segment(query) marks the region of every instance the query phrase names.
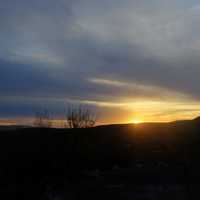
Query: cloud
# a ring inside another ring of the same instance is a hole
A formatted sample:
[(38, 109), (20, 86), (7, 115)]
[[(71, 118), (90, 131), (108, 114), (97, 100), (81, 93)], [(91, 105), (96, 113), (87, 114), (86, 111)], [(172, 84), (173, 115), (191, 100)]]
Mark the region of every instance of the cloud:
[(117, 80), (112, 80), (97, 78), (92, 78), (88, 80), (88, 81), (94, 84), (101, 85), (106, 87), (110, 87), (111, 93), (113, 91), (119, 94), (133, 100), (136, 99), (146, 99), (144, 98), (151, 100), (151, 99), (156, 100), (163, 100), (171, 98), (171, 100), (180, 99), (184, 99), (189, 98), (188, 96), (181, 93), (176, 92), (178, 91), (168, 90), (167, 88), (163, 88), (155, 85), (147, 85), (135, 82), (125, 82)]
[[(24, 97), (23, 101), (15, 105), (15, 109), (7, 107), (9, 115), (24, 115), (28, 109), (33, 110), (38, 108), (44, 100), (39, 103), (35, 99), (42, 98), (49, 102), (56, 112), (56, 104), (52, 102), (68, 100), (100, 107), (104, 113), (109, 112), (110, 117), (114, 112), (113, 107), (123, 109), (127, 102), (140, 101), (147, 102), (156, 101), (188, 101), (195, 102), (199, 100), (200, 96), (198, 84), (200, 71), (199, 65), (200, 37), (200, 28), (196, 25), (200, 23), (199, 3), (195, 0), (189, 2), (185, 0), (166, 1), (154, 0), (150, 1), (114, 0), (90, 0), (80, 1), (60, 0), (56, 2), (52, 0), (38, 1), (40, 0), (30, 1), (20, 0), (16, 2), (8, 0), (0, 3), (0, 25), (1, 29), (0, 36), (0, 98), (17, 97)], [(24, 106), (28, 94), (31, 105)], [(0, 111), (5, 115), (6, 111), (1, 107)], [(110, 111), (105, 110), (110, 106)], [(61, 111), (58, 105), (57, 110)]]

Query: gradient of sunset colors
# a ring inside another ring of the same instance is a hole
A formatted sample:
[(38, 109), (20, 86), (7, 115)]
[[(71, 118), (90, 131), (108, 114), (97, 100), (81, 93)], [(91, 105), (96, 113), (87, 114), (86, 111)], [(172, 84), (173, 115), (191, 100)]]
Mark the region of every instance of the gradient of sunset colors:
[(199, 87), (200, 73), (200, 22), (200, 2), (196, 0), (187, 1), (183, 0), (100, 0), (57, 0), (26, 0), (6, 1), (0, 0), (0, 116), (0, 124), (32, 124), (35, 113), (43, 109), (47, 109), (53, 114), (56, 126), (62, 126), (66, 108), (73, 105), (83, 105), (95, 111), (98, 115), (98, 124), (121, 123), (164, 122), (186, 119), (192, 119), (200, 115), (200, 91)]

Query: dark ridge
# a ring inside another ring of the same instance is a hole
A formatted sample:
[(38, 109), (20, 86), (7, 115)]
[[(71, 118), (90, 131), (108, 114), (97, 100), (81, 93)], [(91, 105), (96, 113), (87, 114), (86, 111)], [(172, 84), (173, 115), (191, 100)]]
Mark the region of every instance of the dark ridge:
[(13, 130), (19, 129), (32, 128), (31, 126), (19, 125), (0, 125), (0, 131)]
[(200, 122), (200, 116), (196, 118), (195, 117), (194, 121), (199, 122)]
[(200, 120), (179, 121), (170, 123), (156, 123), (130, 124), (99, 126), (93, 128), (83, 129), (65, 129), (20, 127), (0, 129), (0, 199), (26, 199), (33, 200), (37, 199), (44, 200), (67, 199), (74, 200), (113, 199), (117, 200), (136, 199), (147, 199), (151, 200), (158, 199), (181, 199), (187, 194), (194, 195), (198, 199), (200, 184), (200, 127), (198, 123), (193, 123)]

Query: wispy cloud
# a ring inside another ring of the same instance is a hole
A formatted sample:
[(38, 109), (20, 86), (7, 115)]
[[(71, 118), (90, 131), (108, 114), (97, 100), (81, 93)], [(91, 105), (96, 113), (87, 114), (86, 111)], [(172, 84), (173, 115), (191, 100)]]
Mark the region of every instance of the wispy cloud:
[[(191, 112), (195, 115), (199, 112), (198, 102), (200, 98), (199, 87), (200, 62), (199, 58), (200, 42), (200, 28), (196, 25), (200, 23), (199, 4), (197, 0), (188, 1), (184, 0), (171, 0), (167, 1), (161, 0), (144, 1), (128, 0), (101, 0), (88, 0), (82, 1), (60, 0), (56, 2), (52, 0), (32, 0), (28, 1), (22, 0), (15, 2), (9, 0), (1, 2), (0, 9), (0, 71), (0, 98), (16, 96), (28, 99), (17, 104), (17, 98), (15, 106), (12, 99), (4, 103), (9, 111), (0, 106), (2, 115), (30, 115), (33, 110), (40, 108), (41, 102), (48, 101), (57, 113), (61, 112), (61, 106), (51, 102), (63, 102), (67, 99), (76, 103), (81, 103), (101, 108), (102, 112), (107, 116), (116, 120), (114, 108), (118, 108), (119, 113), (125, 117), (126, 108), (134, 107), (138, 115), (139, 109), (149, 115), (160, 112), (162, 116), (169, 115), (174, 116), (175, 109), (182, 110), (182, 115), (191, 117), (190, 113), (179, 108), (182, 103), (189, 109), (189, 104), (195, 105), (197, 113)], [(181, 116), (181, 110), (175, 117)], [(36, 101), (36, 97), (40, 99)]]

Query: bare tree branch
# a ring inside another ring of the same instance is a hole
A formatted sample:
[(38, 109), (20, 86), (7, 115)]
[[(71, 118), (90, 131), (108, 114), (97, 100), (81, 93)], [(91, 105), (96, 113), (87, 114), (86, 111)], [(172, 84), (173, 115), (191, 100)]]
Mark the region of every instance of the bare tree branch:
[(93, 127), (95, 125), (96, 121), (96, 116), (91, 110), (87, 109), (82, 106), (77, 107), (79, 108), (69, 108), (67, 113), (66, 120), (67, 118), (67, 123), (69, 128), (86, 128)]
[(50, 114), (48, 110), (42, 110), (44, 111), (36, 112), (35, 117), (34, 126), (44, 128), (48, 128), (52, 127), (52, 117), (51, 119)]

